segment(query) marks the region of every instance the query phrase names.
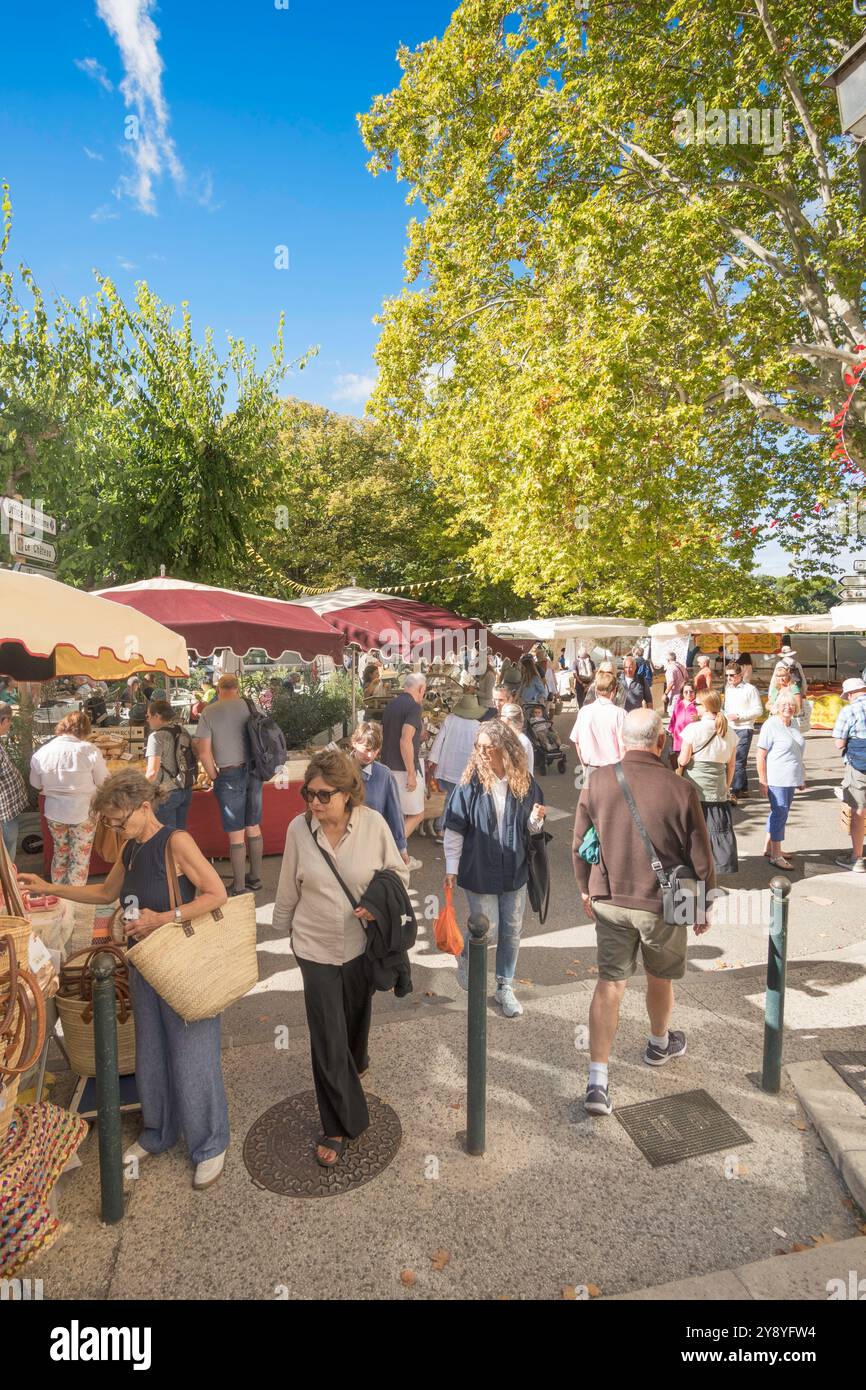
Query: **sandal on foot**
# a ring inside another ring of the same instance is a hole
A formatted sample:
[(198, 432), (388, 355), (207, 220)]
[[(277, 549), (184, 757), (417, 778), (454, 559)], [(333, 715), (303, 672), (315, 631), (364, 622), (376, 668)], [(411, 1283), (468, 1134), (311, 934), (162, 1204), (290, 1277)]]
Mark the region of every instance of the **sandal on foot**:
[(784, 857), (769, 857), (769, 863), (774, 867), (785, 870), (790, 870), (794, 867), (793, 863)]
[[(317, 1142), (316, 1162), (321, 1166), (329, 1169), (336, 1166), (346, 1149), (348, 1142), (348, 1138), (344, 1136), (339, 1138), (321, 1135)], [(322, 1159), (317, 1151), (320, 1146), (335, 1152), (335, 1157), (331, 1160)]]

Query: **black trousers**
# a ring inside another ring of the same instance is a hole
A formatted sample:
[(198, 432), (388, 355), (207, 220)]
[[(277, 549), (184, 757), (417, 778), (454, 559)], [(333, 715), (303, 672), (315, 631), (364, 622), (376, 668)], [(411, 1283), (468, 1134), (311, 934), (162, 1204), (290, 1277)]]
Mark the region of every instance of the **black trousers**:
[(366, 1130), (369, 1124), (369, 1111), (359, 1075), (368, 1065), (368, 1046), (373, 989), (368, 981), (363, 954), (342, 965), (319, 964), (296, 957), (303, 978), (305, 1007), (310, 1034), (312, 1069), (323, 1134), (331, 1137), (344, 1136), (355, 1138)]

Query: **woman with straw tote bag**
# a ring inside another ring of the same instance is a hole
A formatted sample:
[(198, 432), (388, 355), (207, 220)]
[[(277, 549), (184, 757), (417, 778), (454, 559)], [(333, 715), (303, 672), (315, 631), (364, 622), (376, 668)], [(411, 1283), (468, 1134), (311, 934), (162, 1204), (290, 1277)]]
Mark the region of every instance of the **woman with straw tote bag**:
[[(225, 885), (188, 833), (161, 826), (152, 809), (163, 794), (139, 772), (118, 772), (100, 787), (91, 806), (112, 830), (123, 831), (129, 839), (104, 883), (88, 887), (48, 886), (32, 875), (21, 875), (21, 884), (36, 891), (51, 891), (77, 902), (110, 903), (120, 897), (129, 937), (152, 949), (169, 934), (169, 943), (157, 955), (172, 956), (171, 982), (150, 983), (156, 976), (146, 951), (137, 957), (138, 945), (127, 956), (136, 1032), (136, 1082), (144, 1120), (140, 1140), (127, 1151), (124, 1161), (144, 1159), (171, 1149), (183, 1134), (195, 1167), (194, 1188), (205, 1189), (222, 1174), (229, 1137), (228, 1112), (221, 1067), (219, 1014), (251, 976), (236, 969), (236, 956), (247, 959), (255, 924), (253, 896), (248, 894), (228, 902)], [(176, 1005), (189, 998), (196, 1021), (189, 1022), (162, 992), (164, 987)], [(181, 960), (172, 955), (174, 944), (184, 941), (191, 950)], [(204, 977), (193, 1001), (189, 975)], [(222, 935), (222, 945), (214, 951), (214, 935)]]

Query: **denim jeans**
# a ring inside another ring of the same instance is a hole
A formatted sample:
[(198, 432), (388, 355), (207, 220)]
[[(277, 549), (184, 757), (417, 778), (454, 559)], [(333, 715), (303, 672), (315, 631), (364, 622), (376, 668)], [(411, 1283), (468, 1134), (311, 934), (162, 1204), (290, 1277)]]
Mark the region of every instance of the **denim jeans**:
[(768, 817), (766, 829), (771, 840), (777, 843), (783, 841), (787, 819), (794, 796), (796, 788), (792, 786), (779, 787), (769, 786), (768, 791), (771, 810)]
[(437, 777), (436, 780), (441, 790), (445, 793), (446, 799), (445, 808), (441, 816), (434, 821), (434, 829), (437, 834), (441, 834), (444, 828), (445, 812), (447, 808), (448, 797), (456, 784), (441, 778)]
[(220, 770), (213, 786), (220, 811), (223, 830), (229, 833), (260, 824), (262, 811), (262, 781), (244, 767)]
[(753, 729), (736, 729), (737, 745), (735, 753), (735, 769), (730, 791), (736, 793), (748, 790), (747, 760), (754, 733)]
[(229, 1119), (221, 1066), (220, 1017), (186, 1023), (166, 1002), (133, 966), (129, 970), (136, 1034), (136, 1083), (142, 1110), (143, 1128), (138, 1142), (153, 1155), (171, 1149), (183, 1135), (193, 1163), (198, 1164), (223, 1152), (229, 1144)]
[(179, 788), (171, 792), (167, 799), (158, 805), (155, 809), (156, 818), (162, 825), (176, 829), (185, 830), (193, 792), (192, 788), (184, 789)]
[[(528, 888), (524, 885), (518, 890), (501, 894), (478, 894), (465, 890), (471, 914), (484, 914), (488, 919), (491, 930), (497, 930), (498, 936), (496, 948), (495, 969), (497, 983), (512, 983), (515, 973)], [(464, 941), (463, 957), (467, 956), (467, 937)]]
[(17, 817), (0, 823), (0, 827), (5, 845), (10, 857), (14, 860), (17, 848), (17, 844), (19, 824), (19, 820)]

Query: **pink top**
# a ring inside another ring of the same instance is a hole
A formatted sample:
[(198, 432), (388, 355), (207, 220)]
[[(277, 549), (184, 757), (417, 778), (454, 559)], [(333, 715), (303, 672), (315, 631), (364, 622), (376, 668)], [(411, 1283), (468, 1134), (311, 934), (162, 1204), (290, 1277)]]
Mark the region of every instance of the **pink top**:
[(575, 744), (583, 765), (602, 766), (621, 761), (625, 752), (622, 737), (622, 731), (625, 714), (624, 709), (616, 705), (608, 698), (598, 695), (596, 700), (580, 709), (570, 738)]
[(669, 725), (669, 730), (672, 740), (674, 751), (679, 752), (681, 748), (683, 728), (699, 717), (699, 712), (695, 701), (686, 702), (681, 696), (677, 696), (673, 704)]

